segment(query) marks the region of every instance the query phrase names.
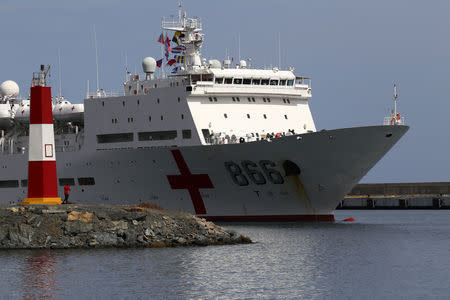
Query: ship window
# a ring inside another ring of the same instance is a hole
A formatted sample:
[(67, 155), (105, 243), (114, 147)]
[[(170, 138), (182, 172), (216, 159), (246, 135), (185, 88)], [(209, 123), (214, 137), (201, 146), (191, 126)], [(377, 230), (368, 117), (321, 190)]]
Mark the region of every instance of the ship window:
[(95, 185), (95, 181), (93, 177), (80, 177), (82, 178), (78, 178), (78, 184), (82, 186), (89, 185)]
[(236, 97), (236, 99), (239, 103), (240, 102), (240, 98), (238, 97)]
[(104, 101), (102, 101), (102, 106), (104, 106)]
[(279, 85), (281, 86), (285, 86), (286, 84), (286, 80), (280, 80)]
[(178, 97), (178, 102), (180, 102), (180, 97)]
[(214, 101), (217, 102), (217, 97), (213, 97)]
[(250, 118), (250, 114), (247, 114), (247, 118)]
[(224, 114), (224, 118), (228, 118), (227, 114), (225, 112)]
[(164, 119), (162, 114), (160, 118), (162, 121)]
[(244, 78), (243, 80), (243, 84), (247, 84), (247, 85), (251, 84), (251, 79), (249, 78)]
[(142, 84), (141, 86), (141, 90), (145, 89), (144, 88)]
[(177, 136), (177, 131), (175, 130), (170, 130), (168, 131), (163, 131), (143, 132), (139, 132), (138, 135), (138, 140), (141, 141), (161, 140), (171, 140), (176, 138)]
[(290, 100), (288, 99), (286, 99), (287, 103), (290, 104)]
[(287, 115), (284, 115), (285, 119), (288, 119)]
[(210, 140), (211, 135), (209, 129), (202, 129), (202, 133), (204, 137), (204, 138), (207, 143), (211, 141)]
[(268, 119), (267, 118), (266, 114), (263, 114), (264, 119)]
[(125, 106), (125, 101), (123, 101), (123, 106)]
[(252, 96), (252, 101), (255, 102), (255, 98), (253, 97)]
[(129, 88), (129, 91), (131, 91), (131, 85), (127, 88)]
[(215, 83), (220, 84), (224, 83), (223, 82), (223, 78), (216, 78), (215, 81)]
[(242, 78), (234, 78), (234, 79), (233, 83), (236, 84), (242, 84)]
[(23, 187), (27, 187), (28, 185), (28, 180), (27, 179), (23, 179), (22, 181), (21, 179), (21, 186)]
[(270, 85), (278, 85), (278, 80), (276, 80), (272, 79), (271, 81), (270, 79)]
[(158, 97), (157, 99), (157, 103), (159, 104), (160, 103), (160, 99)]
[(257, 138), (258, 136), (259, 138), (259, 134), (257, 133), (255, 133)]
[(176, 82), (176, 86), (179, 86), (179, 82)]
[(263, 98), (263, 102), (266, 102), (266, 98)]
[(266, 98), (267, 100), (267, 102), (271, 102), (270, 98)]
[(252, 82), (253, 85), (260, 85), (261, 80), (259, 79), (253, 79)]
[(189, 129), (185, 130), (182, 130), (182, 138), (185, 139), (191, 139), (192, 133), (191, 135), (191, 130)]
[(181, 114), (181, 119), (184, 119), (184, 114)]
[(0, 183), (0, 188), (14, 188), (19, 187), (19, 181), (17, 180), (1, 180)]
[(236, 101), (234, 96), (233, 98), (232, 96), (232, 101), (235, 102)]
[(140, 104), (140, 100), (137, 100), (137, 105), (139, 105)]
[(269, 79), (262, 79), (261, 81), (261, 85), (269, 85)]
[(116, 134), (109, 134), (97, 135), (97, 142), (100, 143), (110, 143), (125, 142), (129, 142), (133, 141), (133, 133), (120, 133)]
[(232, 84), (233, 80), (232, 78), (225, 78), (225, 84)]
[(249, 103), (250, 101), (251, 103), (251, 98), (250, 97), (247, 98)]
[(209, 101), (212, 102), (213, 102), (213, 101), (212, 97), (209, 97)]
[(285, 102), (286, 104), (286, 102), (285, 98), (282, 98), (284, 104)]
[(292, 80), (288, 80), (287, 83), (288, 86), (293, 86), (293, 82), (295, 81)]
[(62, 186), (67, 186), (65, 185), (71, 186), (75, 185), (75, 181), (74, 178), (59, 178), (59, 185)]
[(151, 116), (149, 116), (149, 122), (151, 122)]

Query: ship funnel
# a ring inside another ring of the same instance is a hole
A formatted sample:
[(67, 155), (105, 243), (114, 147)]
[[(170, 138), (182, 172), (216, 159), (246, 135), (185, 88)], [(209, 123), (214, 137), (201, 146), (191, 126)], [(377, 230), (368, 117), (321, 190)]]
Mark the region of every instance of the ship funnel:
[(156, 68), (156, 60), (152, 57), (147, 57), (143, 59), (142, 64), (143, 70), (145, 74), (146, 72), (146, 80), (148, 80), (152, 79), (152, 74), (155, 72)]

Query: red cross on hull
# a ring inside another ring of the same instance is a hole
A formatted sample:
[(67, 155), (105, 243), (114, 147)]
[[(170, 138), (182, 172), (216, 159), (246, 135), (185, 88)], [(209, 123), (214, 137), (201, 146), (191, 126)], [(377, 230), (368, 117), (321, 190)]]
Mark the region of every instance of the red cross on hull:
[(201, 188), (214, 188), (212, 183), (208, 174), (192, 174), (189, 169), (182, 155), (180, 150), (171, 150), (171, 152), (181, 173), (180, 175), (167, 175), (168, 180), (170, 185), (172, 189), (186, 189), (188, 190), (193, 203), (194, 209), (196, 214), (206, 214), (205, 206), (199, 190)]

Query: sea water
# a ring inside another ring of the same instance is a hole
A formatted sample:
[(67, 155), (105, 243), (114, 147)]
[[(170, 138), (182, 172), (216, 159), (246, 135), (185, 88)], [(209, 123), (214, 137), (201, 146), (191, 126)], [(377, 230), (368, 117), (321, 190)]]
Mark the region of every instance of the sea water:
[[(421, 210), (359, 211), (336, 211), (337, 223), (220, 224), (252, 238), (254, 244), (222, 246), (150, 249), (35, 250), (0, 250), (0, 298), (13, 299), (21, 298), (74, 299), (297, 299), (383, 299), (450, 298), (450, 211)], [(355, 217), (355, 222), (340, 222), (347, 217)]]

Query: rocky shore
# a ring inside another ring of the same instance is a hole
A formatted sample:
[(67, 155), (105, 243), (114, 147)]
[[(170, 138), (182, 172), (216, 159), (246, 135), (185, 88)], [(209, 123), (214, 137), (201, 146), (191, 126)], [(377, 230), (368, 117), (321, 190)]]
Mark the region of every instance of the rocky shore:
[(6, 206), (0, 207), (0, 249), (63, 248), (127, 247), (172, 247), (200, 245), (198, 246), (244, 243), (252, 243), (249, 238), (227, 230), (203, 219), (189, 214), (150, 208), (145, 205), (133, 206), (89, 205), (68, 204), (56, 206), (37, 205), (23, 206)]

